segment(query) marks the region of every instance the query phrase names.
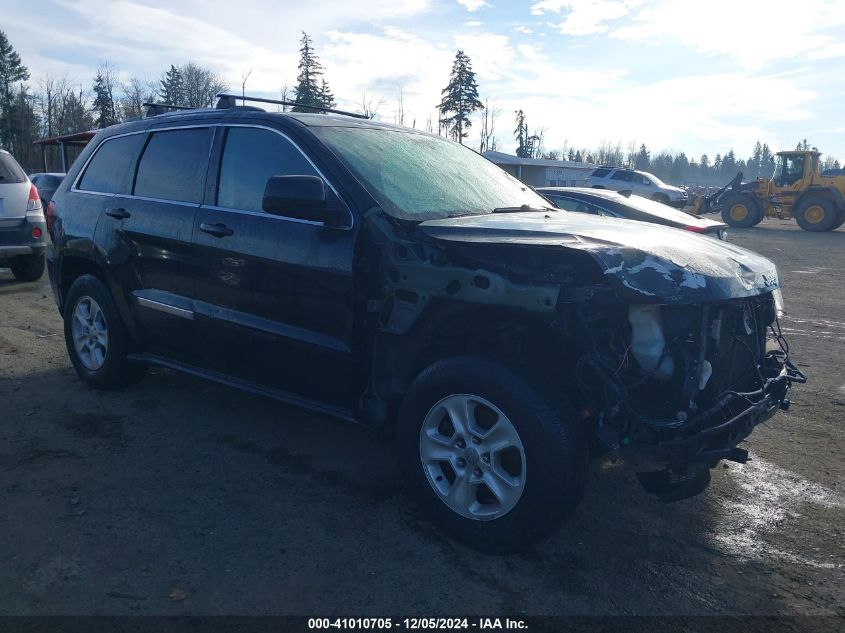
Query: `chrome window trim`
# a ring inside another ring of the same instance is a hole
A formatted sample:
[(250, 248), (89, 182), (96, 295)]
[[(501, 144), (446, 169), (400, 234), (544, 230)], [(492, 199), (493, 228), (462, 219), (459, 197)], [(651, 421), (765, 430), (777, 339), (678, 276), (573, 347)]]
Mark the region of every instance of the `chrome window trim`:
[(77, 188), (90, 163), (104, 145), (114, 139), (135, 135), (187, 129), (240, 127), (266, 130), (279, 135), (291, 144), (306, 160), (345, 206), (350, 218), (349, 226), (333, 227), (342, 230), (352, 230), (355, 225), (355, 216), (332, 183), (295, 141), (283, 132), (269, 126), (257, 124), (217, 122), (206, 124), (177, 125), (133, 131), (111, 136), (103, 140), (86, 160), (76, 177), (70, 189), (70, 192), (114, 197), (119, 196), (130, 199), (178, 204), (201, 208), (255, 215), (293, 222), (310, 224), (323, 227), (325, 223), (246, 210), (228, 208), (202, 204), (137, 196), (133, 194), (111, 193), (85, 190)]

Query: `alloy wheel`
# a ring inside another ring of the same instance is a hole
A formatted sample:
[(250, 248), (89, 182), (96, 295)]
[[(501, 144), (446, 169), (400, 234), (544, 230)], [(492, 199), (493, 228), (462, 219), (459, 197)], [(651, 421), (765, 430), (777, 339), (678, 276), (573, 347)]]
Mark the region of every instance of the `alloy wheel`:
[(526, 456), (521, 439), (514, 425), (502, 411), (486, 399), (474, 395), (454, 394), (444, 398), (432, 407), (424, 419), (419, 440), (422, 467), (431, 486), (443, 503), (461, 516), (482, 521), (496, 519), (510, 512), (516, 505), (524, 491), (526, 480)]

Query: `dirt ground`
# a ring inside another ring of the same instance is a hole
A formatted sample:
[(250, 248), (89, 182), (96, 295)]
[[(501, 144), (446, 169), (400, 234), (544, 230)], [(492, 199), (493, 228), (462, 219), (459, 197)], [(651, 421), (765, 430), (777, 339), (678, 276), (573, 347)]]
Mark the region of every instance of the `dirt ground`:
[(845, 228), (826, 234), (807, 234), (787, 222), (768, 220), (755, 229), (730, 231), (730, 240), (769, 256), (779, 265), (788, 315), (784, 325), (794, 356), (811, 381), (792, 390), (793, 407), (757, 429), (748, 442), (752, 462), (720, 466), (707, 493), (677, 504), (663, 504), (646, 495), (623, 464), (594, 462), (586, 499), (573, 520), (551, 539), (527, 554), (507, 557), (483, 556), (458, 545), (436, 531), (403, 491), (392, 445), (361, 428), (161, 369), (152, 370), (142, 382), (123, 392), (99, 393), (78, 381), (66, 356), (61, 326), (46, 277), (34, 284), (16, 284), (7, 270), (0, 270), (0, 614), (258, 614), (337, 615), (742, 614), (845, 614), (845, 254)]

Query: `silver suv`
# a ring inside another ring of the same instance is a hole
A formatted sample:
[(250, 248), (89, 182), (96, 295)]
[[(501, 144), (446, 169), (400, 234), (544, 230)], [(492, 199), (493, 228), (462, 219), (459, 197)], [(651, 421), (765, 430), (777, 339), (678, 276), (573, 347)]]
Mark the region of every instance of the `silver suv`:
[(44, 272), (47, 228), (41, 201), (37, 188), (28, 178), (25, 172), (10, 154), (4, 150), (0, 150), (0, 267), (10, 267), (15, 278), (21, 281), (34, 281), (40, 278)]
[(588, 184), (593, 188), (620, 191), (631, 190), (633, 194), (657, 201), (679, 208), (686, 206), (688, 199), (688, 193), (683, 189), (666, 184), (652, 174), (645, 172), (623, 168), (599, 167), (591, 173), (588, 179)]

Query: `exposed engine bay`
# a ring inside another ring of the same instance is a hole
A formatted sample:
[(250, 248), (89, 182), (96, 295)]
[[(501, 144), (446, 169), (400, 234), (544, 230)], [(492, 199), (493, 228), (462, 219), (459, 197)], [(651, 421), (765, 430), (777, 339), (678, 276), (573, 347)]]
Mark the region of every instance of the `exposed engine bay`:
[(594, 421), (597, 438), (610, 453), (617, 453), (624, 447), (637, 445), (651, 447), (656, 458), (667, 465), (665, 469), (638, 474), (645, 488), (665, 500), (676, 500), (700, 492), (709, 482), (709, 469), (722, 458), (744, 463), (749, 455), (737, 446), (756, 426), (790, 404), (785, 395), (790, 382), (805, 382), (806, 378), (788, 359), (788, 345), (778, 325), (778, 292), (706, 305), (663, 306), (654, 304), (634, 304), (627, 308), (626, 323), (621, 325), (622, 315), (610, 312), (600, 316), (579, 309), (578, 316), (587, 345), (574, 370), (579, 390), (585, 399), (581, 410)]

